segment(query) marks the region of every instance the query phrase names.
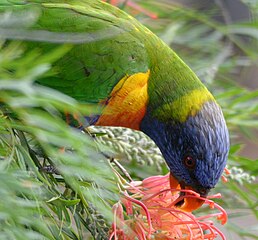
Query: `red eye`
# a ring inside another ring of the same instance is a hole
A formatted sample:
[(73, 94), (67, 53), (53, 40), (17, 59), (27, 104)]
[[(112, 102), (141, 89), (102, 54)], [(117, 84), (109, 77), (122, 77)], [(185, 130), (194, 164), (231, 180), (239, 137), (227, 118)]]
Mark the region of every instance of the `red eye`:
[(184, 164), (187, 168), (192, 169), (194, 168), (196, 164), (196, 160), (192, 157), (191, 156), (188, 156), (184, 157), (184, 161), (183, 159)]

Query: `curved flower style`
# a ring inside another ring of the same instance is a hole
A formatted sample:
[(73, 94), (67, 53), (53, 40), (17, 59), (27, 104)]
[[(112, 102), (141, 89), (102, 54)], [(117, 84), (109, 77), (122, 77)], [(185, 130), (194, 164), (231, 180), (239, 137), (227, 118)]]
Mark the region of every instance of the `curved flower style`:
[[(132, 240), (137, 239), (141, 240), (150, 239), (162, 240), (187, 239), (205, 239), (209, 240), (217, 238), (219, 235), (223, 240), (225, 237), (221, 231), (213, 225), (213, 222), (209, 219), (212, 217), (217, 217), (224, 225), (228, 219), (225, 210), (211, 200), (209, 198), (219, 198), (220, 194), (208, 197), (207, 199), (202, 198), (196, 193), (191, 190), (170, 189), (169, 175), (168, 174), (164, 176), (153, 176), (137, 182), (133, 181), (126, 186), (126, 190), (122, 192), (121, 200), (113, 206), (114, 220), (110, 233), (109, 239), (126, 240)], [(175, 204), (184, 198), (197, 198), (203, 201), (213, 209), (216, 208), (220, 212), (197, 217), (191, 213), (185, 212), (176, 207)], [(181, 199), (180, 192), (185, 192)], [(123, 209), (127, 210), (125, 214)]]

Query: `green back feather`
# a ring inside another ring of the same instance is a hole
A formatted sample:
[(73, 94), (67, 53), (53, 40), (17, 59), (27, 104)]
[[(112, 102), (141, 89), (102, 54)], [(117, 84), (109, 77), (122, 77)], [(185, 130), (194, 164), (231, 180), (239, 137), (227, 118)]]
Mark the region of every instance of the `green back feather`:
[[(208, 100), (213, 98), (196, 76), (174, 52), (157, 37), (137, 21), (125, 13), (114, 7), (101, 1), (91, 0), (76, 1), (72, 0), (35, 0), (27, 1), (24, 5), (22, 0), (16, 0), (22, 5), (11, 5), (11, 10), (37, 10), (40, 16), (34, 25), (30, 29), (46, 30), (52, 32), (76, 33), (85, 34), (85, 43), (73, 44), (70, 51), (61, 59), (55, 63), (55, 68), (58, 74), (52, 77), (48, 77), (39, 81), (40, 83), (59, 90), (81, 101), (88, 102), (96, 102), (106, 99), (119, 80), (125, 76), (140, 72), (146, 72), (149, 68), (151, 73), (148, 84), (149, 108), (154, 116), (163, 121), (176, 120), (184, 121), (191, 111), (198, 110), (203, 103), (201, 99)], [(31, 48), (38, 48), (42, 51), (48, 51), (57, 45), (49, 42), (42, 43), (29, 41), (27, 45)], [(6, 3), (1, 3), (0, 12), (5, 11), (8, 7)], [(207, 96), (203, 98), (197, 97), (201, 95)], [(181, 104), (181, 99), (187, 99)]]

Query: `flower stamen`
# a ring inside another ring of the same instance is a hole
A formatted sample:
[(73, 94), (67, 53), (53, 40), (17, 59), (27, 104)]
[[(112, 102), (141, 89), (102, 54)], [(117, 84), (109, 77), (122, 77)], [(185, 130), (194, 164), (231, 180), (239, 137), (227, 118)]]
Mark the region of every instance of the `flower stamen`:
[[(210, 219), (212, 218), (216, 218), (221, 221), (222, 224), (225, 224), (227, 220), (227, 215), (224, 209), (210, 199), (220, 198), (221, 194), (216, 194), (212, 196), (204, 197), (190, 189), (170, 189), (169, 175), (164, 176), (155, 176), (145, 179), (141, 182), (131, 182), (122, 193), (121, 198), (121, 202), (125, 208), (127, 217), (126, 220), (120, 214), (121, 208), (117, 206), (117, 210), (114, 209), (114, 214), (116, 214), (116, 221), (114, 221), (109, 239), (127, 240), (140, 239), (138, 240), (153, 239), (164, 239), (168, 240), (177, 239), (203, 239), (212, 240), (219, 236), (223, 239), (226, 239), (222, 232), (215, 227)], [(217, 209), (219, 212), (197, 217), (191, 213), (182, 210), (175, 206), (178, 202), (187, 198), (189, 202), (189, 199), (196, 199), (202, 201), (212, 209)], [(125, 226), (129, 228), (125, 231)]]

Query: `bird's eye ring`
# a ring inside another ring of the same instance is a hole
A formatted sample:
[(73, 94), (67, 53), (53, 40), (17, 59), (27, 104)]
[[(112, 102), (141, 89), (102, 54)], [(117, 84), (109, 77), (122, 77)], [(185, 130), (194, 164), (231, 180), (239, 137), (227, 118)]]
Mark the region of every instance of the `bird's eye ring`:
[(185, 165), (187, 168), (192, 169), (195, 167), (196, 163), (196, 161), (193, 157), (189, 156), (185, 156), (183, 160), (184, 165)]

